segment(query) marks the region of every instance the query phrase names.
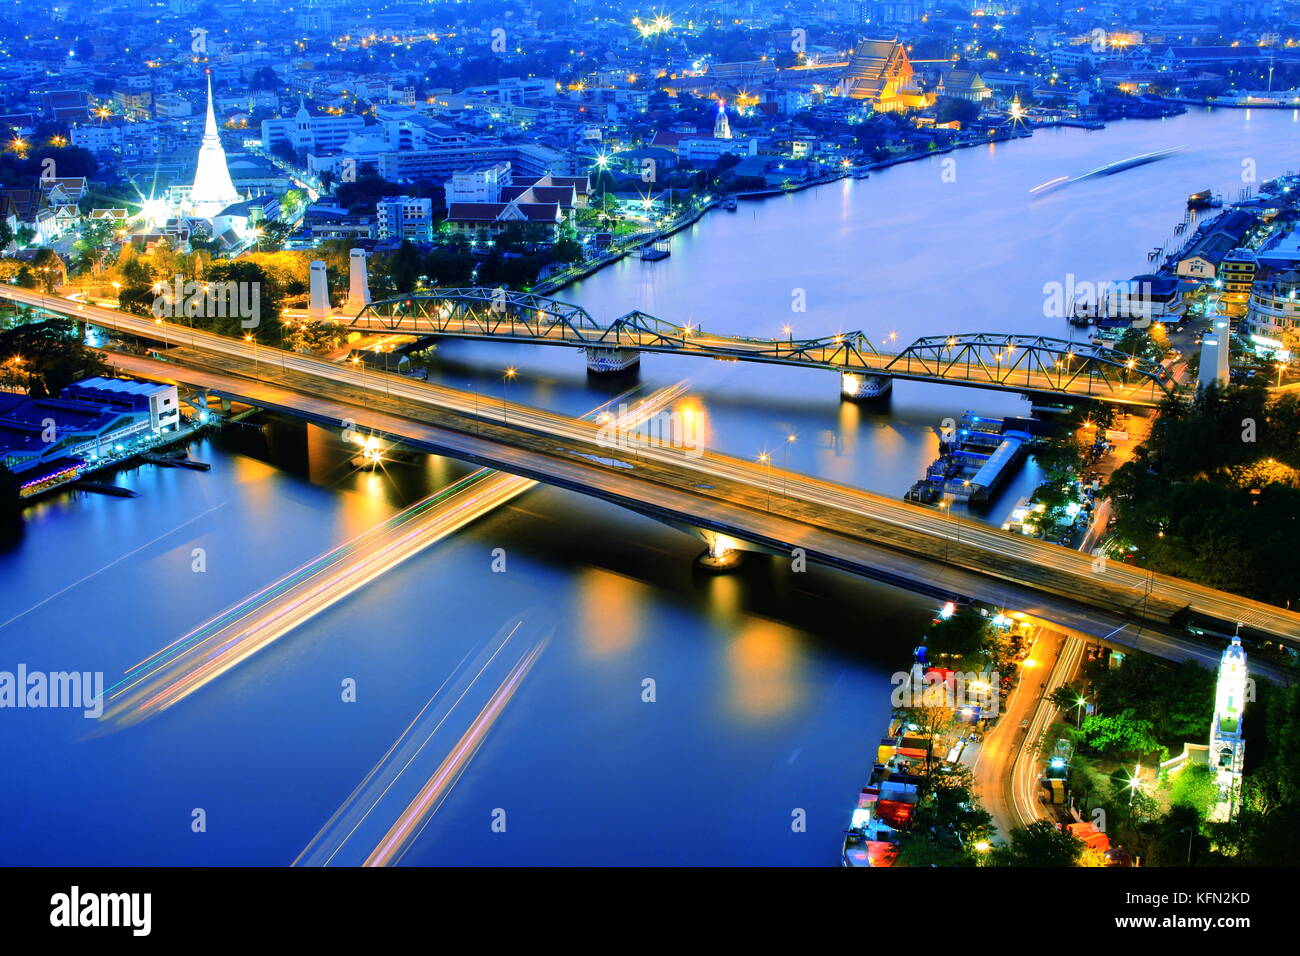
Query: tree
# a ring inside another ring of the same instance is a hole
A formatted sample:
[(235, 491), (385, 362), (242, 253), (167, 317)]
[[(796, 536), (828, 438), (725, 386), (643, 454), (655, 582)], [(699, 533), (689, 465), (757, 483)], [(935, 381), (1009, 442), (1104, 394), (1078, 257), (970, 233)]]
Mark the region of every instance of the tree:
[(989, 861), (991, 865), (1013, 867), (1071, 867), (1077, 865), (1085, 845), (1068, 832), (1047, 821), (1040, 820), (1030, 823), (1027, 827), (1011, 830), (1009, 844), (992, 849)]
[[(250, 334), (268, 344), (278, 344), (282, 336), (280, 318), (283, 293), (279, 284), (271, 274), (257, 262), (246, 259), (224, 260), (212, 263), (205, 278), (207, 283), (230, 283), (236, 295), (229, 297), (224, 309), (204, 308), (200, 315), (195, 317), (196, 326), (227, 336), (240, 337)], [(233, 308), (230, 299), (237, 299), (235, 306), (253, 300), (258, 314), (254, 316), (242, 314), (240, 308)]]
[(983, 663), (975, 660), (985, 649), (988, 624), (987, 619), (972, 607), (966, 606), (959, 609), (947, 619), (941, 619), (932, 625), (926, 636), (926, 646), (931, 660), (946, 658), (955, 666), (967, 663)]
[(395, 288), (399, 293), (411, 291), (422, 273), (422, 262), (419, 250), (408, 240), (403, 239), (398, 249), (387, 259), (386, 271)]
[(980, 113), (979, 106), (972, 101), (956, 97), (940, 97), (937, 103), (937, 116), (938, 122), (943, 123), (957, 122), (963, 127), (979, 118)]
[(56, 287), (66, 282), (67, 276), (66, 264), (58, 254), (49, 248), (42, 248), (37, 251), (32, 260), (32, 268), (47, 293), (52, 293)]
[(304, 195), (299, 189), (290, 189), (284, 193), (280, 200), (281, 209), (285, 221), (291, 221), (297, 219), (304, 202)]
[(25, 374), (27, 391), (34, 397), (43, 398), (58, 394), (62, 388), (80, 379), (106, 374), (107, 368), (98, 352), (85, 346), (77, 334), (75, 322), (64, 319), (48, 319), (17, 326), (0, 331), (0, 366), (13, 366), (15, 361)]
[(1156, 738), (1150, 721), (1135, 717), (1133, 710), (1129, 709), (1116, 714), (1105, 715), (1095, 714), (1084, 718), (1082, 730), (1088, 746), (1104, 754), (1115, 756), (1131, 754), (1145, 754), (1157, 752), (1164, 756), (1168, 751)]
[(1205, 819), (1217, 799), (1218, 789), (1214, 770), (1206, 764), (1194, 763), (1187, 766), (1173, 778), (1169, 799), (1171, 806), (1180, 806), (1192, 809), (1201, 820)]

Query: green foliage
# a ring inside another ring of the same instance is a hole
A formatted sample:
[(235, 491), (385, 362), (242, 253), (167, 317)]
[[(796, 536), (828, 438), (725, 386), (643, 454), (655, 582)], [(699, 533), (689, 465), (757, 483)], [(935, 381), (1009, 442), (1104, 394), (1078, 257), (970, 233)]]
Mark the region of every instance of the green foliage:
[(0, 365), (7, 365), (17, 358), (26, 376), (27, 391), (34, 397), (41, 398), (57, 395), (62, 388), (80, 379), (103, 374), (108, 370), (98, 353), (84, 345), (75, 323), (64, 319), (49, 319), (16, 326), (0, 331)]
[(1129, 654), (1120, 667), (1099, 669), (1093, 676), (1093, 698), (1096, 710), (1101, 714), (1129, 711), (1137, 718), (1149, 724), (1160, 741), (1175, 749), (1185, 740), (1205, 740), (1208, 736), (1215, 691), (1215, 673), (1191, 661), (1172, 664), (1146, 655)]
[(1190, 405), (1172, 399), (1164, 405), (1148, 439), (1133, 460), (1116, 470), (1105, 492), (1119, 505), (1116, 536), (1136, 546), (1150, 568), (1279, 605), (1300, 601), (1300, 550), (1293, 545), (1300, 528), (1300, 489), (1285, 482), (1285, 469), (1264, 467), (1271, 460), (1293, 468), (1300, 467), (1300, 399), (1292, 394), (1270, 403), (1262, 388), (1233, 386), (1203, 390)]
[(278, 344), (282, 337), (282, 326), (280, 322), (283, 293), (275, 277), (259, 264), (245, 259), (213, 261), (205, 277), (206, 282), (232, 282), (246, 288), (255, 283), (258, 302), (258, 325), (254, 328), (245, 328), (243, 323), (247, 317), (234, 314), (237, 310), (227, 308), (225, 316), (213, 315), (200, 317), (196, 322), (198, 326), (223, 335), (241, 337), (251, 333), (259, 341), (269, 344)]
[(1067, 831), (1061, 830), (1049, 822), (1040, 820), (1011, 832), (1009, 844), (994, 848), (989, 855), (989, 865), (1013, 867), (1071, 867), (1076, 865), (1084, 848), (1084, 844)]
[(1168, 752), (1156, 737), (1151, 722), (1136, 716), (1133, 710), (1127, 709), (1114, 714), (1095, 714), (1084, 718), (1082, 729), (1086, 744), (1091, 748), (1108, 756), (1139, 755), (1157, 752), (1164, 756)]
[(955, 97), (941, 97), (937, 103), (937, 117), (939, 123), (959, 122), (963, 127), (979, 118), (980, 113), (979, 106), (971, 101)]
[(1218, 790), (1214, 770), (1206, 764), (1194, 763), (1187, 766), (1175, 776), (1172, 782), (1169, 799), (1171, 806), (1191, 808), (1202, 821), (1207, 816), (1217, 797)]
[(960, 608), (948, 619), (940, 620), (932, 625), (926, 637), (926, 647), (932, 661), (944, 661), (954, 665), (954, 669), (974, 669), (982, 665), (990, 626), (987, 618), (969, 606)]

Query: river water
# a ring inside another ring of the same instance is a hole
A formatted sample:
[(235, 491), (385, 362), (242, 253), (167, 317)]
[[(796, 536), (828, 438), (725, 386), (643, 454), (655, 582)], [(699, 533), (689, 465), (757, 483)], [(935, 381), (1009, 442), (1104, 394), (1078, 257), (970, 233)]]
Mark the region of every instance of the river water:
[[(934, 611), (931, 601), (834, 572), (754, 556), (734, 575), (710, 577), (692, 569), (701, 543), (650, 520), (568, 492), (540, 487), (385, 575), (158, 717), (111, 734), (72, 710), (1, 710), (0, 862), (62, 864), (287, 864), (295, 859), (443, 683), (505, 628), (518, 626), (521, 642), (551, 638), (403, 863), (830, 864), (888, 713), (889, 678)], [(804, 337), (862, 329), (884, 349), (924, 334), (989, 331), (1069, 336), (1064, 320), (1044, 318), (1044, 283), (1116, 280), (1147, 270), (1147, 251), (1171, 238), (1188, 192), (1211, 186), (1233, 199), (1252, 166), (1259, 181), (1295, 167), (1300, 128), (1293, 112), (1228, 110), (1114, 124), (1104, 131), (1059, 130), (896, 167), (872, 176), (714, 213), (673, 240), (671, 258), (658, 263), (624, 260), (559, 295), (606, 321), (633, 309), (723, 332)], [(103, 670), (108, 681), (225, 608), (467, 472), (462, 464), (425, 456), (376, 474), (355, 472), (336, 434), (270, 417), (259, 427), (233, 426), (192, 448), (211, 472), (143, 467), (117, 478), (142, 494), (137, 500), (68, 493), (30, 508), (24, 538), (0, 555), (0, 670)], [(883, 409), (840, 403), (834, 374), (646, 355), (638, 379), (647, 390), (686, 380), (709, 445), (742, 456), (768, 451), (794, 468), (900, 496), (936, 454), (939, 422), (968, 410), (997, 415), (1026, 412), (1024, 399), (1008, 394), (900, 382)], [(445, 343), (433, 376), (449, 383), (577, 414), (608, 398), (616, 386), (587, 379), (580, 356), (568, 350)], [(1163, 161), (1032, 197), (1031, 186), (1152, 150), (1184, 144), (1190, 148)], [(1031, 462), (983, 517), (995, 521), (1038, 480)]]

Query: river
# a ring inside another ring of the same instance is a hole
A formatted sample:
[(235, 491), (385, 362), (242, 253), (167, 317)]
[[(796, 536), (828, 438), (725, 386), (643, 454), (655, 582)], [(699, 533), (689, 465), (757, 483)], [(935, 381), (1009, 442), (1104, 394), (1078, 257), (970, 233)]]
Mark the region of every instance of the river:
[[(931, 601), (837, 573), (754, 556), (735, 574), (711, 577), (692, 568), (701, 542), (615, 507), (543, 486), (400, 566), (173, 708), (137, 726), (105, 735), (74, 710), (0, 710), (0, 740), (7, 771), (0, 793), (0, 861), (11, 864), (286, 864), (293, 861), (459, 664), (513, 622), (550, 640), (457, 783), (403, 859), (405, 863), (835, 864), (839, 839), (888, 714), (889, 678), (935, 610)], [(607, 320), (633, 309), (723, 332), (806, 337), (861, 328), (884, 348), (924, 334), (991, 331), (1069, 336), (1064, 320), (1043, 318), (1044, 282), (1116, 280), (1146, 271), (1147, 251), (1169, 239), (1189, 192), (1211, 186), (1234, 199), (1250, 160), (1260, 181), (1294, 167), (1300, 127), (1293, 112), (1218, 110), (1158, 121), (1120, 121), (1104, 131), (1042, 130), (1029, 139), (970, 149), (709, 216), (672, 240), (672, 257), (656, 264), (626, 259), (558, 295)], [(355, 472), (337, 434), (272, 417), (257, 426), (232, 426), (191, 449), (211, 472), (143, 467), (118, 476), (140, 499), (66, 493), (30, 508), (24, 537), (0, 555), (0, 669), (103, 670), (110, 685), (126, 669), (252, 592), (468, 472), (460, 463), (424, 456), (377, 473)], [(833, 374), (646, 355), (638, 379), (647, 390), (686, 380), (709, 445), (742, 456), (769, 450), (778, 464), (900, 496), (936, 454), (938, 423), (968, 409), (992, 415), (1025, 412), (1025, 401), (1008, 394), (900, 382), (882, 409), (839, 402)], [(578, 353), (459, 342), (441, 347), (435, 378), (577, 414), (610, 396), (613, 385), (588, 379)], [(1190, 148), (1166, 160), (1031, 197), (1031, 186), (1144, 152), (1187, 143)], [(984, 517), (995, 522), (1038, 478), (1030, 463)]]

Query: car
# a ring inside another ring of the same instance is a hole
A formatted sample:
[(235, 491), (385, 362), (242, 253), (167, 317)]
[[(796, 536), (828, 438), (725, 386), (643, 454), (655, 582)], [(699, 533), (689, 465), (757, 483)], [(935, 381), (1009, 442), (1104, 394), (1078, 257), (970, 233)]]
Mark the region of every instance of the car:
[(1030, 721), (1027, 717), (1021, 721), (1019, 729), (1023, 731), (1028, 729)]

